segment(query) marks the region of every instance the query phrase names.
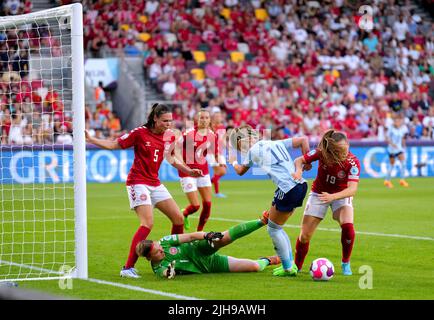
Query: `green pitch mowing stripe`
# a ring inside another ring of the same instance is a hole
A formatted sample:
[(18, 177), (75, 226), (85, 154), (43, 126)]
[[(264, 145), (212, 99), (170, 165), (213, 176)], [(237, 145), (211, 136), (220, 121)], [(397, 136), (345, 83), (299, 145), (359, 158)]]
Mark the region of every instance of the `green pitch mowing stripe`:
[[(434, 237), (434, 207), (431, 202), (434, 191), (434, 178), (409, 178), (410, 188), (404, 189), (394, 181), (395, 189), (386, 189), (380, 179), (362, 179), (354, 201), (356, 237), (352, 258), (353, 277), (341, 276), (340, 263), (341, 256), (340, 229), (329, 212), (312, 239), (309, 253), (302, 271), (296, 278), (281, 279), (272, 276), (272, 266), (259, 273), (229, 274), (210, 274), (181, 276), (169, 281), (157, 278), (146, 260), (140, 259), (137, 264), (141, 279), (125, 279), (119, 277), (119, 272), (127, 257), (131, 239), (138, 226), (138, 221), (134, 212), (130, 210), (124, 184), (88, 184), (88, 220), (89, 276), (94, 279), (177, 295), (202, 299), (265, 299), (280, 299), (285, 300), (310, 299), (434, 299), (433, 241)], [(251, 220), (259, 217), (264, 209), (270, 206), (275, 186), (269, 181), (226, 181), (222, 178), (221, 190), (229, 197), (225, 199), (213, 198), (211, 217), (204, 230), (223, 231), (241, 221)], [(74, 279), (72, 290), (60, 290), (58, 281), (43, 281), (19, 282), (19, 286), (37, 289), (60, 295), (85, 299), (173, 299), (169, 297), (109, 285)], [(261, 256), (274, 254), (272, 243), (266, 229), (262, 228), (222, 249), (220, 253), (237, 257), (255, 259)], [(310, 262), (319, 257), (326, 257), (334, 263), (336, 271), (335, 276), (328, 282), (313, 282), (308, 272)], [(154, 210), (154, 227), (148, 239), (158, 239), (170, 233), (171, 225), (166, 216)], [(288, 221), (286, 230), (294, 247), (304, 209), (299, 207)], [(165, 183), (181, 209), (188, 203), (178, 183)], [(372, 271), (373, 289), (361, 289), (367, 265)], [(191, 230), (195, 231), (200, 211), (192, 215)]]

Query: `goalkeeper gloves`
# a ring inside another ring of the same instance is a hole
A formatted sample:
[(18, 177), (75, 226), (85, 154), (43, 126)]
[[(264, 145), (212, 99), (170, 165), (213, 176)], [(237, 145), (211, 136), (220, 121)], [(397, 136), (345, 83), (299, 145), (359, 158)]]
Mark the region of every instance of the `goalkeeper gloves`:
[(172, 279), (174, 278), (176, 273), (175, 272), (175, 265), (176, 261), (174, 259), (168, 266), (165, 272), (165, 275), (167, 279)]
[(207, 240), (208, 244), (212, 247), (214, 248), (214, 242), (217, 241), (218, 241), (223, 238), (223, 234), (220, 232), (209, 232), (204, 235), (204, 239)]

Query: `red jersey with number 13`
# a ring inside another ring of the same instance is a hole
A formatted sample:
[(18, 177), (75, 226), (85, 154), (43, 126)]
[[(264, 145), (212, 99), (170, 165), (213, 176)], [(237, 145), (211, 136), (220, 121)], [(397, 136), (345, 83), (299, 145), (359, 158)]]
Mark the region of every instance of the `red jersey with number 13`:
[(161, 183), (158, 176), (158, 172), (164, 157), (165, 151), (169, 150), (171, 142), (164, 139), (168, 136), (164, 134), (154, 134), (147, 127), (144, 126), (133, 129), (116, 140), (122, 149), (134, 147), (134, 161), (127, 178), (126, 185), (145, 184), (151, 186), (159, 186)]
[(325, 165), (320, 152), (317, 148), (304, 155), (304, 158), (307, 163), (311, 163), (315, 161), (319, 160), (317, 176), (312, 185), (312, 192), (319, 193), (325, 192), (330, 193), (337, 193), (347, 188), (349, 181), (359, 182), (360, 170), (360, 163), (356, 156), (349, 151), (347, 158), (341, 167), (339, 164), (334, 164), (330, 166)]

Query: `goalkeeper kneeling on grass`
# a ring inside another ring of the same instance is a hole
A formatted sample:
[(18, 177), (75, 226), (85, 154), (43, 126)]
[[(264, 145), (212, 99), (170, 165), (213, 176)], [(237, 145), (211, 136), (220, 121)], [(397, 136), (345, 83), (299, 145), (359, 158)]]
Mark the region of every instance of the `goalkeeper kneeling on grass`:
[(159, 276), (171, 279), (180, 274), (236, 272), (256, 272), (264, 270), (269, 265), (280, 264), (280, 259), (276, 256), (261, 258), (257, 260), (243, 259), (236, 258), (229, 256), (220, 255), (216, 252), (221, 248), (244, 236), (245, 236), (267, 224), (268, 220), (268, 216), (263, 216), (261, 219), (245, 222), (232, 227), (228, 230), (223, 232), (197, 232), (186, 234), (169, 235), (164, 237), (158, 241), (146, 240), (139, 242), (136, 248), (137, 255), (144, 257), (151, 262), (152, 270)]

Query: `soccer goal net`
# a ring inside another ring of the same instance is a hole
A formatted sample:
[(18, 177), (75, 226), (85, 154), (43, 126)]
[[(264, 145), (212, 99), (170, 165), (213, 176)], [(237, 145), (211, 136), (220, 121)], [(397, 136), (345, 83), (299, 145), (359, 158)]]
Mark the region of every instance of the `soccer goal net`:
[(74, 4), (24, 15), (0, 17), (0, 172), (0, 281), (34, 280), (70, 277), (87, 278), (87, 249), (86, 206), (84, 80), (82, 10), (81, 4)]

